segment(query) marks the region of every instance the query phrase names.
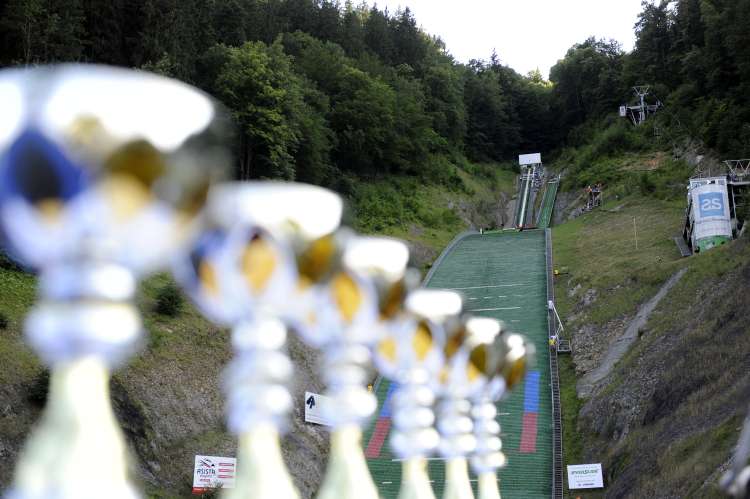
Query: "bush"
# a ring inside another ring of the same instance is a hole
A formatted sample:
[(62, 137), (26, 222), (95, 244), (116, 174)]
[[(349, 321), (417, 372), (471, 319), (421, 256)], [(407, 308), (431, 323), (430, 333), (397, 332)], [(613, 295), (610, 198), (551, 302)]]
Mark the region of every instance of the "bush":
[(5, 251), (4, 249), (0, 248), (0, 268), (2, 269), (21, 272), (24, 269), (16, 263)]
[(662, 164), (660, 168), (653, 173), (653, 182), (655, 185), (655, 196), (660, 199), (677, 199), (684, 198), (688, 181), (694, 169), (691, 165), (684, 161), (680, 160), (669, 159)]
[(46, 403), (50, 380), (50, 370), (44, 369), (33, 379), (29, 385), (26, 393), (26, 397), (29, 402), (37, 407), (43, 407)]
[(639, 150), (643, 150), (644, 141), (638, 130), (637, 130), (630, 124), (624, 121), (620, 121), (595, 136), (593, 144), (593, 155), (597, 158), (601, 158), (611, 156), (619, 153)]
[(420, 173), (420, 177), (424, 183), (429, 184), (442, 185), (448, 188), (452, 192), (466, 192), (466, 186), (457, 171), (457, 167), (453, 163), (443, 156), (432, 155), (425, 163)]
[(462, 220), (454, 210), (447, 208), (441, 210), (440, 214), (440, 218), (441, 226), (447, 229), (454, 229), (460, 226), (463, 222)]
[(184, 300), (182, 293), (175, 283), (170, 281), (158, 290), (156, 300), (156, 312), (164, 316), (173, 317), (179, 314), (182, 307)]
[(639, 177), (639, 185), (640, 193), (645, 196), (652, 194), (656, 190), (656, 186), (649, 173), (645, 172), (642, 172)]
[(9, 320), (6, 314), (2, 312), (0, 312), (0, 330), (4, 330), (8, 328), (9, 324)]

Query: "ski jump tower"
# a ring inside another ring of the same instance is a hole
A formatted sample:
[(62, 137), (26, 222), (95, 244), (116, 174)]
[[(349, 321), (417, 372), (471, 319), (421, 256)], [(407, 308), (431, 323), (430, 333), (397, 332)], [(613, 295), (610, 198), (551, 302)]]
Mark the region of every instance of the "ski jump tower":
[(626, 105), (620, 106), (620, 116), (628, 118), (637, 126), (643, 123), (649, 115), (653, 114), (662, 107), (662, 102), (657, 99), (656, 104), (646, 104), (646, 98), (650, 92), (650, 86), (645, 85), (643, 86), (637, 86), (633, 87), (634, 92), (638, 100), (638, 104), (631, 106)]
[(538, 188), (541, 183), (541, 179), (543, 174), (543, 167), (540, 153), (519, 155), (519, 164), (521, 173), (520, 177), (519, 194), (519, 203), (516, 212), (516, 219), (515, 224), (518, 229), (522, 229), (531, 224), (531, 211), (533, 211), (533, 205), (534, 187)]

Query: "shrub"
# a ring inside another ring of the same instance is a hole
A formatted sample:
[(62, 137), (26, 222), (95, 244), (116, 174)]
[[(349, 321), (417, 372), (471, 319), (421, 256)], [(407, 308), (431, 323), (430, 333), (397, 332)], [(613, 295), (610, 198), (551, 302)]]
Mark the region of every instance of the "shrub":
[(649, 195), (655, 191), (656, 187), (650, 175), (646, 172), (642, 172), (639, 177), (639, 187), (641, 195)]
[(6, 330), (9, 324), (9, 320), (5, 313), (1, 312), (0, 313), (0, 330)]
[(26, 396), (27, 400), (32, 404), (38, 407), (42, 407), (45, 405), (49, 388), (50, 376), (49, 370), (45, 369), (40, 372), (31, 382), (27, 389)]
[(14, 271), (23, 271), (23, 268), (16, 263), (6, 252), (3, 248), (0, 248), (0, 268), (2, 269)]
[(156, 300), (156, 312), (164, 316), (173, 317), (179, 313), (182, 307), (184, 300), (182, 293), (175, 283), (170, 281), (158, 290)]
[(593, 155), (598, 158), (610, 156), (621, 152), (641, 150), (644, 143), (639, 131), (634, 129), (632, 125), (624, 121), (620, 122), (607, 128), (601, 133), (596, 135), (593, 144)]
[(427, 184), (443, 185), (453, 192), (465, 192), (465, 187), (463, 181), (457, 172), (457, 168), (453, 163), (443, 156), (432, 155), (425, 163), (420, 173), (420, 178)]
[(446, 208), (439, 211), (440, 226), (441, 226), (447, 229), (453, 229), (462, 224), (462, 220), (453, 209)]

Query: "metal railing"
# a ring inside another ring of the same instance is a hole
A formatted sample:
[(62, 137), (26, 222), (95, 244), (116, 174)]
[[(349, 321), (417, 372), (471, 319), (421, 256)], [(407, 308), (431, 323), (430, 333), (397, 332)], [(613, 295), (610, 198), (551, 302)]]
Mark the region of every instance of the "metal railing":
[[(562, 499), (564, 486), (561, 412), (557, 348), (549, 348), (552, 409), (553, 447), (552, 492), (551, 499)], [(548, 303), (554, 304), (554, 294), (553, 271), (552, 248), (551, 229), (545, 229), (547, 279), (547, 295)], [(548, 308), (548, 326), (550, 338), (555, 337), (557, 324), (555, 318), (560, 322), (554, 307)]]

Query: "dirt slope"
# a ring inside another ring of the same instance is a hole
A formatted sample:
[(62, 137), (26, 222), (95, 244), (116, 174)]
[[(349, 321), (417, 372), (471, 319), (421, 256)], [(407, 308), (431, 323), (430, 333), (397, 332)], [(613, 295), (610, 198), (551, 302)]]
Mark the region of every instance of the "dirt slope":
[[(152, 313), (154, 296), (167, 280), (167, 276), (157, 276), (144, 283), (139, 305), (146, 314), (145, 322), (148, 332), (143, 350), (126, 366), (115, 373), (111, 385), (113, 404), (134, 456), (137, 478), (152, 497), (190, 497), (194, 454), (236, 456), (236, 439), (224, 428), (224, 405), (220, 385), (221, 372), (231, 356), (227, 332), (208, 323), (186, 302), (181, 313), (172, 318)], [(5, 489), (10, 483), (18, 453), (32, 425), (38, 418), (46, 397), (47, 373), (23, 342), (20, 331), (25, 311), (33, 301), (35, 281), (31, 275), (0, 268), (0, 294), (3, 298), (1, 310), (9, 320), (8, 326), (0, 332), (3, 340), (0, 345), (0, 392), (0, 489)], [(290, 423), (290, 430), (283, 443), (285, 459), (304, 498), (311, 497), (320, 483), (327, 455), (327, 435), (323, 429), (303, 422), (303, 398), (305, 390), (320, 392), (323, 388), (316, 369), (317, 354), (293, 337), (288, 345), (296, 370), (294, 393), (296, 404)]]

